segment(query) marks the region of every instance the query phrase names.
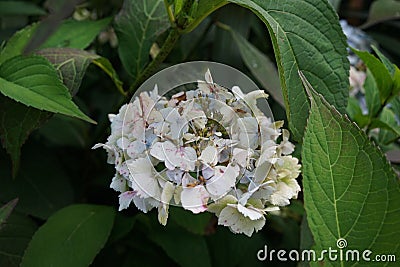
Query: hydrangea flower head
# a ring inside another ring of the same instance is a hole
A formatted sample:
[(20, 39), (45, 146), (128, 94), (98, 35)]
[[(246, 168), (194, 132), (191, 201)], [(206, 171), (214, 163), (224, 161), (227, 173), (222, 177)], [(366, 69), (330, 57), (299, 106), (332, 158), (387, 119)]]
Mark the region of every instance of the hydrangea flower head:
[(132, 204), (145, 213), (154, 208), (158, 210), (158, 220), (163, 226), (167, 223), (169, 205), (179, 205), (193, 213), (210, 212), (218, 216), (218, 223), (228, 227), (233, 233), (243, 233), (250, 236), (264, 226), (267, 214), (289, 204), (291, 199), (296, 198), (300, 188), (296, 179), (301, 171), (298, 160), (290, 155), (295, 147), (289, 140), (289, 132), (281, 129), (283, 122), (274, 122), (257, 107), (257, 99), (268, 97), (262, 90), (256, 90), (246, 94), (236, 85), (230, 90), (214, 83), (209, 69), (205, 74), (205, 81), (198, 81), (196, 89), (183, 90), (168, 97), (158, 94), (157, 86), (150, 92), (142, 92), (130, 103), (122, 106), (118, 114), (109, 116), (111, 123), (111, 134), (105, 144), (97, 144), (93, 148), (102, 147), (108, 152), (108, 163), (115, 165), (116, 172), (110, 187), (119, 192), (119, 210), (126, 209)]

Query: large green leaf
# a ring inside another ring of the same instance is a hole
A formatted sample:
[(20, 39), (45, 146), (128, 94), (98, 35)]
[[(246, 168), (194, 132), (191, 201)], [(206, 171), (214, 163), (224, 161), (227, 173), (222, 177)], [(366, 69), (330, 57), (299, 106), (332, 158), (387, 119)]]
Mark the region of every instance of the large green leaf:
[(47, 219), (50, 215), (59, 209), (73, 203), (73, 190), (70, 181), (70, 177), (66, 175), (63, 166), (53, 152), (49, 151), (44, 148), (37, 146), (29, 145), (25, 147), (20, 170), (13, 180), (5, 161), (0, 162), (0, 175), (1, 179), (0, 196), (0, 201), (7, 201), (14, 198), (19, 198), (19, 202), (15, 209), (16, 211), (43, 219)]
[(79, 21), (69, 20), (63, 21), (59, 28), (40, 46), (40, 48), (61, 47), (66, 47), (79, 49), (83, 49), (87, 48), (97, 35), (111, 22), (111, 18), (105, 18), (105, 19), (94, 21)]
[[(367, 249), (372, 251), (371, 260), (377, 254), (396, 254), (397, 259), (400, 255), (400, 244), (396, 241), (400, 239), (400, 194), (399, 181), (397, 176), (380, 150), (368, 138), (365, 133), (327, 102), (308, 85), (306, 87), (310, 93), (311, 108), (302, 148), (304, 199), (308, 222), (315, 241), (315, 247), (319, 252), (330, 247), (336, 249), (336, 241), (341, 238), (347, 240), (347, 247), (343, 251), (356, 249), (362, 252)], [(345, 262), (325, 260), (325, 266), (345, 266)], [(368, 266), (372, 266), (371, 262), (362, 262)], [(359, 262), (352, 262), (352, 266), (363, 263)]]
[(158, 225), (153, 227), (150, 233), (149, 238), (163, 249), (169, 257), (183, 267), (196, 267), (194, 266), (204, 267), (211, 266), (210, 257), (205, 239), (204, 237), (187, 232), (175, 224), (169, 223), (165, 229)]
[(111, 207), (93, 205), (81, 204), (69, 206), (55, 213), (34, 235), (25, 253), (21, 263), (21, 267), (45, 267), (49, 266), (66, 267), (86, 267), (91, 263), (96, 255), (104, 245), (112, 229), (115, 213)]
[(399, 14), (400, 6), (400, 2), (397, 0), (376, 0), (371, 4), (370, 8), (367, 22), (362, 26), (366, 27), (371, 26), (377, 23), (383, 22), (389, 20), (394, 20), (400, 18), (400, 12)]
[(134, 78), (136, 78), (144, 68), (149, 61), (149, 54), (151, 46), (162, 33), (167, 30), (170, 25), (167, 13), (165, 9), (163, 0), (125, 0), (121, 10), (115, 19), (115, 28), (119, 43), (118, 50), (119, 56), (126, 71)]
[(291, 0), (269, 1), (259, 0), (230, 0), (229, 2), (236, 3), (252, 10), (266, 25), (271, 36), (281, 80), (281, 84), (286, 105), (286, 110), (290, 128), (295, 139), (300, 141), (305, 127), (309, 109), (309, 105), (301, 84), (297, 71), (301, 70), (314, 86), (316, 91), (324, 95), (328, 102), (334, 105), (339, 111), (344, 112), (347, 105), (349, 66), (346, 49), (346, 39), (339, 24), (337, 15), (328, 1), (312, 0), (297, 1)]
[(0, 55), (0, 64), (9, 59), (16, 56), (21, 55), (24, 49), (36, 31), (38, 24), (32, 24), (16, 32), (8, 41), (4, 48), (1, 50)]
[(0, 232), (0, 266), (9, 267), (19, 267), (24, 252), (37, 228), (36, 223), (30, 218), (26, 216), (13, 212), (3, 227)]
[(171, 215), (170, 216), (171, 220), (175, 221), (177, 224), (184, 228), (191, 233), (203, 235), (207, 233), (207, 227), (209, 227), (210, 222), (212, 215), (209, 213), (203, 213), (194, 215), (194, 214), (189, 211), (183, 209), (179, 207), (170, 207), (170, 211)]
[(83, 113), (72, 101), (68, 90), (61, 82), (58, 77), (57, 73), (53, 67), (45, 58), (38, 56), (17, 56), (3, 63), (0, 67), (0, 92), (5, 95), (17, 101), (40, 110), (43, 110), (79, 118), (92, 123), (96, 123)]

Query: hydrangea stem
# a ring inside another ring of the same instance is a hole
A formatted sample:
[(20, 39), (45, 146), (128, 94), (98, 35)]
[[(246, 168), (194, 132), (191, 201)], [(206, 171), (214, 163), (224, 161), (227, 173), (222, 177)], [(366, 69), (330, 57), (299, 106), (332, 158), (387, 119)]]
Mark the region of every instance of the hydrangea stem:
[(165, 41), (160, 49), (160, 50), (156, 56), (151, 62), (141, 73), (136, 80), (130, 87), (127, 95), (127, 99), (130, 99), (133, 95), (135, 91), (140, 85), (141, 84), (155, 72), (159, 66), (165, 59), (173, 49), (175, 44), (179, 38), (180, 37), (180, 33), (178, 29), (176, 28), (172, 28), (169, 33)]

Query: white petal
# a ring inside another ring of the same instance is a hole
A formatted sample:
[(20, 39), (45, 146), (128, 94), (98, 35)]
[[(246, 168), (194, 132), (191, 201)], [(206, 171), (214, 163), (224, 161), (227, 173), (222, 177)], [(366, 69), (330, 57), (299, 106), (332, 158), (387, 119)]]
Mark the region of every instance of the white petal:
[(127, 146), (127, 153), (130, 158), (135, 159), (145, 151), (146, 147), (146, 145), (141, 141), (137, 140), (132, 142)]
[(139, 158), (139, 159), (127, 162), (128, 167), (130, 171), (131, 175), (132, 188), (137, 191), (139, 196), (143, 198), (151, 197), (158, 200), (160, 199), (161, 193), (160, 187), (157, 179), (153, 171), (153, 166), (148, 158)]
[(259, 135), (258, 128), (258, 122), (256, 118), (252, 117), (245, 117), (243, 118), (239, 118), (237, 121), (237, 128), (238, 126), (237, 132), (235, 136), (239, 142), (240, 146), (247, 149), (247, 148), (256, 149), (258, 145), (258, 139)]
[(213, 81), (212, 76), (210, 71), (208, 68), (205, 74), (205, 79), (207, 83), (211, 83), (212, 85)]
[(127, 191), (119, 195), (119, 211), (123, 210), (124, 209), (128, 208), (133, 199), (136, 195), (136, 192), (134, 191)]
[(244, 215), (246, 217), (250, 218), (251, 220), (255, 220), (259, 219), (263, 217), (263, 213), (260, 211), (256, 209), (249, 207), (251, 208), (248, 208), (240, 204), (238, 204), (237, 207), (238, 211)]
[(212, 166), (214, 166), (217, 164), (218, 160), (218, 152), (216, 147), (211, 145), (212, 146), (207, 146), (202, 152), (199, 158), (198, 159), (202, 161), (202, 162)]
[(209, 205), (207, 211), (210, 212), (215, 213), (218, 217), (222, 210), (223, 209), (229, 204), (234, 204), (238, 202), (238, 201), (235, 196), (229, 194)]
[(149, 198), (142, 198), (138, 196), (135, 196), (133, 199), (133, 201), (136, 207), (141, 211), (145, 213), (146, 213), (155, 207), (152, 202), (151, 200), (153, 199)]
[(218, 224), (221, 225), (228, 226), (233, 233), (243, 233), (250, 237), (255, 230), (256, 232), (259, 230), (265, 225), (265, 220), (264, 216), (259, 219), (255, 220), (250, 220), (252, 219), (246, 217), (237, 210), (237, 208), (230, 206), (226, 206), (221, 212), (218, 220)]
[(115, 176), (114, 176), (110, 185), (110, 188), (114, 189), (116, 191), (121, 192), (125, 192), (127, 189), (127, 181), (124, 177), (117, 175)]
[(183, 188), (181, 195), (181, 202), (183, 207), (187, 210), (189, 210), (196, 214), (207, 210), (207, 202), (209, 198), (209, 195), (205, 188), (201, 185), (198, 185), (194, 187), (187, 187)]
[(168, 216), (169, 203), (171, 200), (173, 196), (175, 191), (175, 187), (172, 183), (168, 182), (164, 183), (164, 188), (161, 195), (161, 202), (158, 208), (158, 219), (160, 223), (161, 224), (165, 226), (167, 222)]
[(161, 196), (161, 202), (164, 204), (169, 204), (173, 196), (175, 191), (175, 187), (172, 183), (167, 181), (164, 185), (164, 187)]
[(214, 168), (214, 176), (206, 182), (206, 187), (211, 196), (214, 200), (220, 198), (231, 190), (236, 183), (236, 179), (239, 174), (239, 166), (233, 166), (230, 164), (226, 167), (222, 166), (218, 166)]

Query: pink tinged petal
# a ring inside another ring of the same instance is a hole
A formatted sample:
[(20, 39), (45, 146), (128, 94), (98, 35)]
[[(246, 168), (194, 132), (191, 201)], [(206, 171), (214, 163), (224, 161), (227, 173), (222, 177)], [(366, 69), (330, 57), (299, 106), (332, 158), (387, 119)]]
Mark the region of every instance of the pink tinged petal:
[(130, 143), (131, 142), (127, 139), (129, 138), (124, 137), (122, 137), (118, 139), (117, 142), (118, 147), (124, 150), (127, 148)]
[(117, 176), (114, 176), (110, 185), (110, 188), (114, 189), (116, 191), (121, 192), (125, 192), (127, 188), (127, 180), (124, 178), (120, 176), (116, 175)]
[(150, 150), (150, 155), (154, 157), (159, 160), (164, 161), (166, 157), (164, 152), (163, 143), (161, 142), (157, 142), (153, 144)]
[(130, 204), (136, 195), (137, 192), (135, 191), (128, 191), (119, 195), (119, 211), (120, 211), (129, 207)]
[(211, 73), (209, 69), (208, 68), (205, 74), (205, 79), (207, 83), (209, 83), (213, 84), (213, 81)]
[(146, 147), (146, 145), (141, 141), (137, 140), (135, 141), (130, 143), (127, 148), (127, 153), (130, 158), (135, 159), (141, 154), (145, 151)]
[(189, 210), (196, 214), (207, 210), (207, 204), (209, 197), (209, 195), (205, 188), (201, 185), (198, 185), (194, 187), (189, 187), (183, 188), (181, 195), (181, 202), (183, 207), (187, 210)]

